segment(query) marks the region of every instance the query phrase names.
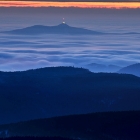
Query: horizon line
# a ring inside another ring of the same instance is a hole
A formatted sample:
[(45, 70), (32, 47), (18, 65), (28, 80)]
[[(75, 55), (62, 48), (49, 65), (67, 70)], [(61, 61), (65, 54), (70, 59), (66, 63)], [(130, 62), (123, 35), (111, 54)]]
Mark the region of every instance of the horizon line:
[(34, 8), (47, 7), (45, 8), (49, 7), (64, 8), (73, 8), (71, 7), (76, 8), (99, 8), (103, 9), (101, 8), (112, 9), (139, 9), (140, 7), (140, 2), (61, 2), (47, 1), (49, 2), (43, 1), (11, 1), (13, 0), (9, 1), (5, 0), (7, 1), (0, 1), (0, 7), (8, 7), (6, 8), (11, 7), (32, 7)]

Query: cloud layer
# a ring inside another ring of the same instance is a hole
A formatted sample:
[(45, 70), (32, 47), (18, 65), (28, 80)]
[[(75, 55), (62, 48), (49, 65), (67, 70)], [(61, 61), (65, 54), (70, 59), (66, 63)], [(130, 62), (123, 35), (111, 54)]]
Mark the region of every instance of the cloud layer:
[(110, 35), (92, 36), (66, 36), (62, 35), (58, 36), (54, 35), (32, 36), (19, 36), (3, 35), (6, 41), (0, 40), (0, 47), (1, 51), (0, 56), (0, 70), (7, 71), (12, 71), (23, 70), (42, 67), (55, 66), (84, 66), (91, 63), (99, 63), (108, 65), (109, 64), (114, 64), (124, 66), (138, 62), (139, 62), (140, 58), (140, 50), (139, 46), (140, 44), (137, 39), (140, 35), (126, 35), (118, 36), (114, 35), (114, 36)]

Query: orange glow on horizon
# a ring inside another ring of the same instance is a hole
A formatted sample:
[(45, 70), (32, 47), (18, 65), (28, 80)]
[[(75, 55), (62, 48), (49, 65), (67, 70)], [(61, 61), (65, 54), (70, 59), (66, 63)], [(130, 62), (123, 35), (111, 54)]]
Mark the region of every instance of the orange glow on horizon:
[(118, 9), (127, 8), (131, 8), (135, 9), (136, 8), (140, 8), (140, 3), (138, 2), (132, 2), (134, 3), (130, 2), (47, 2), (31, 1), (0, 1), (0, 7), (68, 7), (66, 8), (70, 7), (85, 8), (113, 8)]

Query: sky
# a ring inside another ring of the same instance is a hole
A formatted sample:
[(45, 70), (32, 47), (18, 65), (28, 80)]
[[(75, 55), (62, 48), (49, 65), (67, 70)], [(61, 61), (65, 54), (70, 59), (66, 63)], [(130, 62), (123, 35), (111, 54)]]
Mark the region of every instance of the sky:
[(0, 7), (69, 7), (86, 8), (114, 8), (118, 9), (125, 8), (140, 8), (140, 3), (138, 2), (74, 2), (68, 1), (62, 2), (40, 1), (17, 1), (19, 0), (11, 1), (4, 0), (0, 1)]
[[(28, 1), (47, 1), (45, 2), (54, 1), (67, 2), (75, 2), (73, 1), (80, 2), (139, 2), (140, 0), (25, 0)], [(0, 0), (3, 1), (26, 1), (24, 0)]]

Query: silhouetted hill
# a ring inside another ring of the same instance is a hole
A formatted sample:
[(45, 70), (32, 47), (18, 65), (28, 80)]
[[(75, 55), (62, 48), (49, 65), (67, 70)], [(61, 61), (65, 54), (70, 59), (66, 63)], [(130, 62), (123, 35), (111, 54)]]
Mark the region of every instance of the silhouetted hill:
[(115, 65), (105, 65), (96, 63), (93, 63), (89, 64), (85, 66), (83, 66), (93, 72), (115, 72), (119, 71), (122, 67)]
[(93, 73), (85, 69), (80, 68), (68, 67), (51, 67), (49, 68), (43, 68), (34, 70), (30, 70), (21, 72), (0, 72), (0, 122), (1, 124), (40, 118), (44, 118), (56, 116), (61, 116), (73, 114), (78, 114), (94, 112), (129, 110), (140, 110), (140, 78), (132, 75), (122, 74)]
[(58, 136), (62, 137), (78, 139), (85, 140), (116, 140), (114, 139), (121, 140), (139, 140), (140, 138), (140, 111), (128, 111), (126, 112), (112, 112), (96, 113), (81, 115), (77, 115), (58, 117), (46, 119), (41, 119), (24, 122), (14, 123), (16, 124), (1, 125), (0, 127), (1, 137), (22, 136), (47, 136), (51, 137)]
[(56, 26), (50, 26), (36, 25), (29, 27), (21, 29), (18, 29), (10, 31), (6, 31), (5, 33), (18, 34), (32, 35), (37, 34), (66, 34), (79, 35), (90, 34), (88, 35), (93, 34), (104, 34), (100, 32), (99, 32), (86, 29), (76, 27), (72, 27), (66, 24), (62, 23), (63, 24), (60, 24)]
[(118, 73), (121, 73), (132, 74), (136, 76), (139, 76), (140, 78), (140, 63), (135, 64), (131, 65), (130, 65), (119, 70)]
[(9, 31), (0, 32), (1, 33), (17, 34), (20, 35), (29, 35), (44, 34), (62, 34), (77, 35), (104, 35), (106, 34), (119, 35), (140, 34), (140, 33), (135, 32), (121, 33), (105, 33), (91, 30), (82, 28), (69, 26), (69, 25), (65, 23), (61, 23), (61, 24), (55, 26), (51, 26), (37, 25), (32, 26), (21, 29), (17, 29)]

